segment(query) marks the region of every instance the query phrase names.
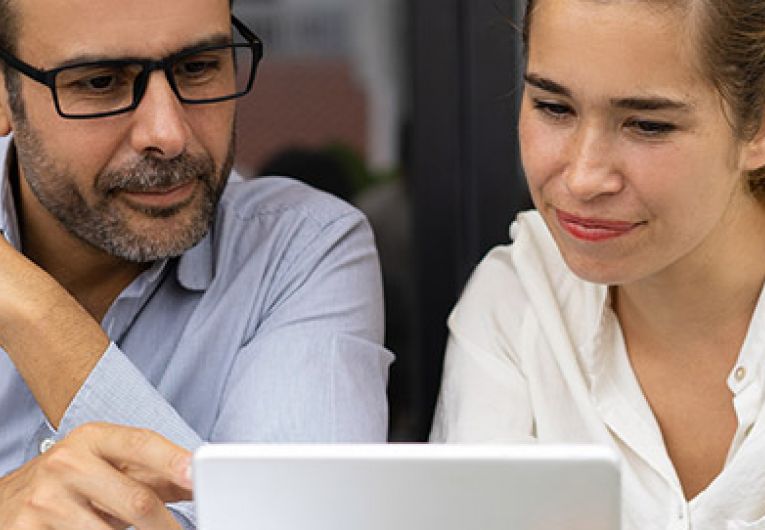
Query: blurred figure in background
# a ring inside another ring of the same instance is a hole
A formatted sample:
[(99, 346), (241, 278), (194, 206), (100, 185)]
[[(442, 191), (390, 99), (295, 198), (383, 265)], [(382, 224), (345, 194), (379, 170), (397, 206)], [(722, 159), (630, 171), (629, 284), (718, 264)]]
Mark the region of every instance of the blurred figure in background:
[(400, 141), (400, 167), (397, 174), (381, 183), (370, 186), (359, 194), (355, 203), (367, 217), (374, 232), (382, 269), (385, 300), (385, 346), (396, 354), (396, 361), (391, 367), (388, 390), (390, 414), (390, 432), (389, 437), (391, 441), (411, 441), (416, 435), (417, 423), (414, 385), (418, 384), (418, 354), (417, 290), (415, 281), (412, 242), (413, 232), (410, 197), (407, 182), (410, 157), (410, 126), (406, 121), (401, 128)]
[(355, 189), (353, 179), (341, 161), (328, 149), (323, 150), (297, 147), (292, 147), (276, 154), (263, 165), (257, 173), (260, 176), (285, 176), (297, 179), (315, 188), (332, 194), (348, 202), (352, 202), (355, 194)]

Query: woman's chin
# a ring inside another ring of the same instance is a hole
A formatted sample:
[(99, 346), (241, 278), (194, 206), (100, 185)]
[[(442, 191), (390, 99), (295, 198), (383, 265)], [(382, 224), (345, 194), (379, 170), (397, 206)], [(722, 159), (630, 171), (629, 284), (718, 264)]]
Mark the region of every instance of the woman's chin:
[(591, 283), (607, 285), (622, 285), (636, 280), (639, 275), (629, 269), (622, 264), (610, 263), (602, 261), (584, 260), (571, 259), (564, 256), (564, 259), (570, 270), (578, 277), (583, 280)]

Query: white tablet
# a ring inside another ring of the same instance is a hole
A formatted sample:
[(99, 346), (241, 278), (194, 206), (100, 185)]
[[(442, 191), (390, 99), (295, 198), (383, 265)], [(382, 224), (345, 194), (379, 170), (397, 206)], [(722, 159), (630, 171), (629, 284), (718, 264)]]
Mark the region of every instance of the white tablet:
[(210, 445), (200, 448), (193, 457), (194, 490), (199, 530), (618, 530), (620, 526), (620, 485), (618, 461), (614, 453), (605, 447), (566, 445), (520, 445), (514, 446), (395, 444), (381, 445)]

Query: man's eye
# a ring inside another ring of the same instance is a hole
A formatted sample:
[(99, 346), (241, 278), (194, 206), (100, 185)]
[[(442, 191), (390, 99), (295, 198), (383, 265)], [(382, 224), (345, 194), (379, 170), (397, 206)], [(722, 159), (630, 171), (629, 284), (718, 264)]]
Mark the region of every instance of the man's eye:
[(59, 77), (58, 82), (60, 89), (85, 95), (103, 95), (112, 93), (121, 90), (131, 84), (127, 76), (118, 72), (111, 71), (91, 72), (77, 72), (73, 71)]
[(91, 88), (95, 90), (101, 91), (106, 90), (114, 86), (116, 82), (115, 76), (109, 75), (99, 75), (101, 76), (94, 77), (81, 81), (82, 85), (86, 88)]
[(219, 61), (213, 60), (203, 60), (199, 60), (187, 61), (180, 64), (176, 71), (176, 75), (179, 75), (190, 78), (202, 77), (207, 75), (211, 75), (218, 71), (219, 67)]

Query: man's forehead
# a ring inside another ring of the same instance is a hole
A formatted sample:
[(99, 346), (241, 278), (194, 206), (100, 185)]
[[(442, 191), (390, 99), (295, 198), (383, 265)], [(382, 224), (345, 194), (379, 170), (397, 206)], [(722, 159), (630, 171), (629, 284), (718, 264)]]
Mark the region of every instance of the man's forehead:
[(230, 12), (228, 0), (24, 0), (15, 3), (19, 25), (18, 50), (31, 60), (47, 58), (57, 60), (75, 55), (98, 54), (149, 56), (160, 55), (182, 48), (196, 41), (230, 31)]

